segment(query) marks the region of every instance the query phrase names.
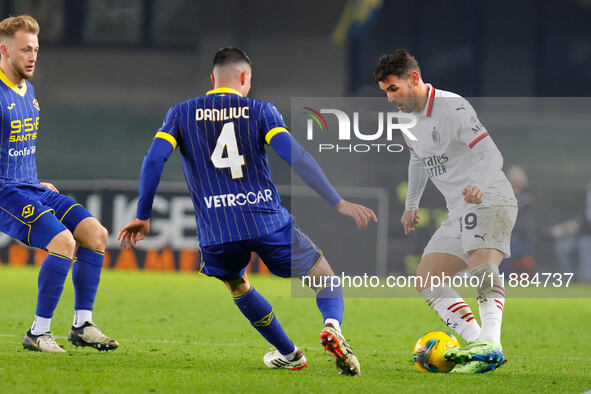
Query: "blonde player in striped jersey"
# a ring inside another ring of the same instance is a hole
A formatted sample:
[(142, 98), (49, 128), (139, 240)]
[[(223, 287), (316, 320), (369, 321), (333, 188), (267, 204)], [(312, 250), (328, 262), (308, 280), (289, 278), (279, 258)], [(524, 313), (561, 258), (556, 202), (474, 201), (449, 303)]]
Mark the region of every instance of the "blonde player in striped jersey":
[(116, 349), (119, 345), (117, 341), (104, 335), (92, 321), (92, 312), (101, 274), (108, 232), (87, 210), (75, 201), (60, 193), (54, 185), (38, 181), (36, 162), (36, 144), (39, 132), (40, 106), (36, 98), (34, 87), (29, 81), (34, 75), (39, 48), (38, 37), (40, 24), (28, 14), (0, 20), (0, 231), (26, 244), (49, 252), (39, 270), (36, 314), (31, 328), (25, 335), (22, 344), (24, 349), (43, 352), (60, 353), (67, 352), (57, 342), (50, 330), (53, 313), (60, 299), (66, 278), (72, 265), (72, 279), (75, 291), (74, 320), (68, 336), (69, 342), (76, 346), (87, 346), (106, 351)]
[(415, 114), (418, 123), (411, 130), (416, 140), (405, 139), (410, 151), (408, 174), (408, 189), (404, 211), (401, 220), (406, 236), (414, 230), (419, 221), (419, 201), (429, 178), (444, 196), (450, 216), (434, 234), (425, 249), (416, 274), (423, 278), (446, 275), (452, 276), (467, 268), (473, 276), (478, 277), (477, 294), (481, 323), (480, 327), (470, 308), (454, 289), (446, 285), (432, 287), (426, 281), (417, 285), (417, 289), (432, 309), (436, 311), (446, 324), (469, 343), (466, 347), (448, 350), (445, 357), (460, 364), (452, 371), (481, 373), (493, 370), (505, 362), (501, 345), (501, 325), (506, 293), (498, 269), (502, 260), (510, 255), (510, 237), (517, 213), (516, 200), (510, 184), (502, 170), (503, 159), (495, 144), (468, 101), (456, 94), (440, 90), (423, 82), (418, 62), (408, 51), (401, 49), (391, 54), (381, 56), (374, 74), (375, 81), (400, 111)]

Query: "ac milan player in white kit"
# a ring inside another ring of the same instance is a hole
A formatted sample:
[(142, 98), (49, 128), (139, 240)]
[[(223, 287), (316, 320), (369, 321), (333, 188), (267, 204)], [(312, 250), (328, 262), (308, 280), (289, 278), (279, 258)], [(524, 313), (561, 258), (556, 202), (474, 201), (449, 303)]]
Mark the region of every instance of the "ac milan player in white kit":
[[(380, 56), (374, 79), (400, 111), (415, 114), (417, 125), (410, 130), (417, 140), (404, 136), (410, 151), (408, 174), (408, 191), (401, 221), (406, 235), (415, 230), (420, 218), (418, 211), (420, 199), (429, 178), (444, 196), (449, 213), (448, 218), (434, 234), (425, 249), (416, 274), (425, 280), (417, 285), (417, 289), (432, 309), (436, 311), (446, 324), (468, 342), (467, 346), (446, 351), (444, 357), (459, 364), (451, 372), (480, 373), (491, 371), (505, 363), (501, 345), (501, 325), (506, 293), (498, 269), (502, 260), (510, 256), (510, 236), (517, 214), (517, 203), (511, 186), (502, 170), (503, 158), (495, 144), (468, 101), (456, 94), (438, 89), (423, 82), (418, 62), (408, 51), (401, 49), (392, 54)], [(476, 289), (481, 322), (480, 326), (467, 303), (454, 289), (446, 285), (433, 287), (425, 279), (435, 276), (452, 276), (466, 268), (478, 279)]]

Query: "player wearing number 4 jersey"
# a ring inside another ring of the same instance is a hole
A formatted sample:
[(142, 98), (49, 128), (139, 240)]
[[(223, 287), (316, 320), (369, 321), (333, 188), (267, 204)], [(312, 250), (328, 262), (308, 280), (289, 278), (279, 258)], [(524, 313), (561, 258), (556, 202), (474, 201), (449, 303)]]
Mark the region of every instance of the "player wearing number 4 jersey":
[[(147, 154), (142, 167), (137, 218), (120, 230), (119, 237), (122, 245), (134, 245), (148, 233), (153, 200), (164, 164), (171, 153), (178, 147), (182, 156), (183, 169), (195, 210), (202, 260), (200, 273), (220, 279), (227, 285), (239, 310), (275, 349), (264, 356), (263, 361), (270, 368), (303, 369), (307, 364), (306, 358), (287, 336), (268, 301), (251, 286), (244, 272), (253, 251), (259, 255), (272, 273), (282, 277), (319, 277), (334, 276), (333, 271), (319, 249), (295, 224), (295, 220), (280, 203), (280, 198), (272, 181), (265, 150), (267, 144), (289, 163), (299, 176), (342, 214), (352, 217), (359, 227), (366, 227), (370, 220), (376, 221), (375, 213), (366, 207), (343, 200), (330, 184), (316, 162), (289, 133), (280, 114), (272, 104), (246, 97), (250, 89), (251, 62), (244, 52), (235, 48), (223, 48), (214, 55), (212, 79), (214, 89), (201, 96), (175, 105), (170, 109)], [(339, 374), (360, 375), (359, 362), (341, 332), (340, 326), (345, 312), (341, 287), (316, 288), (318, 306), (326, 324), (319, 337), (325, 349), (334, 355)]]
[(407, 236), (419, 222), (419, 202), (428, 178), (444, 196), (450, 216), (434, 234), (425, 249), (416, 274), (425, 279), (432, 276), (453, 275), (467, 268), (478, 278), (477, 294), (481, 323), (480, 327), (470, 308), (454, 289), (445, 285), (433, 288), (426, 281), (417, 285), (417, 289), (448, 326), (469, 342), (466, 347), (446, 351), (445, 357), (459, 363), (452, 372), (487, 372), (505, 363), (501, 346), (501, 324), (505, 298), (505, 291), (499, 275), (498, 267), (502, 260), (510, 255), (510, 237), (517, 213), (517, 203), (511, 187), (502, 170), (502, 156), (484, 126), (480, 123), (474, 110), (467, 100), (453, 93), (443, 91), (423, 82), (419, 65), (415, 58), (405, 50), (399, 50), (394, 53), (380, 57), (374, 77), (380, 88), (401, 111), (415, 114), (418, 123), (410, 130), (416, 139), (405, 138), (410, 151), (408, 175), (408, 189), (404, 211), (401, 221)]

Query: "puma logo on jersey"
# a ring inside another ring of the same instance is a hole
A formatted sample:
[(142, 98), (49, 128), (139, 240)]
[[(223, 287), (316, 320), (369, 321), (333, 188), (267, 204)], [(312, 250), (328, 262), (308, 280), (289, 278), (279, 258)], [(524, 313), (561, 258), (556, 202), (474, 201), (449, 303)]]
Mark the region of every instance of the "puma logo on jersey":
[(6, 109), (10, 110), (14, 108), (15, 107), (15, 103), (12, 103), (6, 107), (8, 108)]
[(478, 238), (482, 239), (483, 243), (485, 240), (486, 233), (482, 235), (476, 234), (474, 234), (475, 239), (476, 238)]

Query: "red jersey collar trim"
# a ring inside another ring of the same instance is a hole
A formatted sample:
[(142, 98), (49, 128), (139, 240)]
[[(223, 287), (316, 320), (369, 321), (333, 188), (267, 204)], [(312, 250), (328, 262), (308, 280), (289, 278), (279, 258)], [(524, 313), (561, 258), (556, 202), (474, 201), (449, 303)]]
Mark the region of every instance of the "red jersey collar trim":
[(430, 89), (428, 96), (429, 97), (428, 100), (426, 113), (426, 117), (430, 117), (432, 110), (435, 94), (435, 90), (436, 90), (433, 86), (429, 85), (429, 89)]

